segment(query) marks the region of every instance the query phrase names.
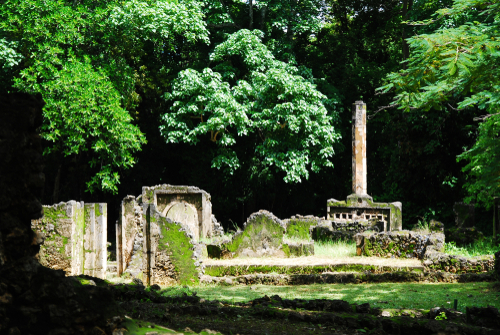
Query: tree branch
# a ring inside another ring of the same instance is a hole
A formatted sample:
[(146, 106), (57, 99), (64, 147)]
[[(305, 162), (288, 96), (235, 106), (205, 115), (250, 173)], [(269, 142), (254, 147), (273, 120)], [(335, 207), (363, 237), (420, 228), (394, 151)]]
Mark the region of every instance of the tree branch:
[(382, 106), (372, 114), (368, 115), (368, 119), (370, 119), (374, 118), (376, 114), (377, 114), (381, 111), (392, 108), (399, 106), (397, 105), (399, 104), (395, 103), (387, 106)]
[(500, 113), (494, 113), (496, 114), (492, 114), (482, 115), (483, 116), (473, 118), (473, 121), (477, 121), (482, 122), (491, 117), (497, 115), (499, 115)]

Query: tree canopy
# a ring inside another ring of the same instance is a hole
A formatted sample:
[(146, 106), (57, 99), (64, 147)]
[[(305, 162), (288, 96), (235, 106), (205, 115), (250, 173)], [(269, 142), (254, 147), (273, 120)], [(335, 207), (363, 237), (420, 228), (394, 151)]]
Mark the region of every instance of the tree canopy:
[(406, 63), (408, 68), (388, 75), (388, 85), (380, 88), (386, 92), (394, 91), (395, 97), (393, 104), (404, 110), (417, 109), (424, 111), (435, 110), (442, 110), (448, 107), (458, 113), (465, 109), (475, 107), (487, 114), (477, 118), (482, 123), (479, 127), (474, 145), (459, 155), (457, 159), (469, 161), (463, 170), (469, 174), (469, 179), (465, 186), (469, 193), (469, 200), (491, 204), (495, 195), (499, 195), (500, 175), (498, 171), (500, 148), (498, 139), (500, 115), (499, 105), (500, 91), (500, 3), (471, 0), (455, 0), (451, 8), (445, 8), (436, 12), (435, 19), (412, 23), (425, 25), (449, 17), (455, 18), (450, 26), (445, 25), (428, 34), (423, 34), (407, 39), (411, 49), (410, 57)]
[(41, 94), (45, 101), (43, 131), (47, 182), (42, 201), (49, 204), (66, 198), (116, 203), (121, 195), (134, 194), (143, 186), (161, 183), (196, 185), (212, 193), (214, 211), (223, 222), (243, 222), (250, 213), (264, 207), (282, 217), (302, 212), (323, 216), (325, 198), (343, 198), (351, 192), (351, 115), (351, 103), (360, 99), (368, 104), (368, 191), (376, 201), (403, 201), (405, 226), (433, 215), (446, 222), (453, 222), (452, 203), (466, 199), (488, 205), (498, 192), (498, 18), (498, 3), (481, 0), (211, 0), (91, 0), (3, 0), (0, 7), (0, 91), (5, 92), (21, 91)]

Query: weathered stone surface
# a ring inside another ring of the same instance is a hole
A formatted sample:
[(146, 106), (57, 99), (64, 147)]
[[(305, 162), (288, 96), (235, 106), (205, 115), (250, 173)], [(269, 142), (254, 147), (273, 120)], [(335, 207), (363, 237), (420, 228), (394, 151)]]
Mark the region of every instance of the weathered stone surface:
[(206, 246), (207, 250), (207, 254), (209, 258), (218, 259), (229, 259), (233, 258), (233, 253), (228, 250), (225, 246), (225, 244), (232, 242), (229, 240), (226, 241), (221, 242), (223, 243), (215, 244), (207, 244)]
[(294, 257), (309, 256), (314, 255), (314, 242), (304, 243), (292, 243), (288, 243), (283, 245), (283, 248), (288, 248), (288, 252), (286, 252), (287, 256), (290, 257)]
[(224, 231), (223, 227), (220, 222), (219, 223), (213, 214), (211, 215), (212, 223), (212, 233), (211, 237), (219, 237), (224, 235)]
[(134, 278), (142, 276), (143, 254), (142, 256), (144, 238), (143, 234), (142, 217), (142, 208), (139, 203), (141, 197), (136, 198), (129, 195), (122, 200), (119, 219), (116, 225), (117, 239), (116, 245), (117, 251), (117, 260), (118, 276), (125, 272), (130, 273)]
[(367, 168), (366, 145), (366, 104), (361, 101), (356, 101), (352, 106), (352, 188), (354, 194), (363, 195), (367, 195)]
[(443, 272), (430, 271), (422, 272), (401, 272), (379, 273), (343, 273), (303, 274), (294, 274), (290, 275), (282, 274), (253, 274), (237, 276), (216, 277), (204, 275), (201, 279), (201, 283), (223, 284), (227, 284), (226, 279), (231, 279), (232, 285), (255, 285), (259, 284), (268, 285), (294, 285), (323, 284), (331, 284), (340, 283), (345, 284), (349, 283), (354, 284), (392, 282), (425, 282), (436, 283), (441, 282), (446, 283), (469, 282), (493, 282), (495, 279), (493, 275), (487, 273), (475, 274), (455, 274)]
[(146, 204), (154, 204), (160, 213), (174, 221), (180, 222), (186, 226), (196, 241), (200, 238), (211, 237), (213, 232), (211, 197), (210, 194), (196, 187), (188, 186), (179, 186), (164, 184), (150, 187), (143, 187), (142, 194), (142, 202)]
[(370, 196), (363, 196), (352, 194), (347, 197), (347, 201), (341, 201), (334, 199), (327, 200), (327, 219), (335, 222), (342, 223), (360, 222), (365, 225), (373, 226), (377, 226), (379, 231), (397, 231), (402, 229), (402, 205), (400, 202), (388, 203), (375, 203)]
[(226, 245), (227, 250), (239, 257), (261, 257), (265, 256), (286, 257), (287, 255), (283, 249), (283, 237), (286, 227), (285, 223), (268, 211), (262, 210), (261, 211), (251, 214), (244, 225), (244, 230), (236, 233), (233, 237), (231, 243)]
[(44, 214), (42, 218), (31, 221), (31, 227), (34, 232), (43, 237), (44, 241), (41, 245), (37, 258), (42, 265), (58, 270), (64, 270), (67, 275), (79, 275), (83, 274), (105, 279), (107, 256), (106, 249), (107, 245), (107, 207), (106, 203), (92, 204), (84, 204), (83, 202), (69, 201), (50, 206), (43, 206)]
[(331, 223), (321, 218), (310, 215), (306, 216), (302, 216), (298, 214), (288, 219), (283, 220), (286, 226), (286, 233), (288, 237), (300, 239), (309, 241), (311, 238), (311, 227), (322, 225), (331, 225)]
[(203, 269), (201, 256), (195, 252), (195, 247), (193, 237), (190, 231), (181, 223), (172, 221), (157, 210), (155, 204), (143, 204), (143, 214), (142, 219), (144, 241), (143, 246), (143, 272), (142, 281), (147, 285), (152, 285), (156, 284), (162, 286), (176, 284), (196, 284), (203, 273)]
[(357, 249), (361, 250), (361, 254), (368, 256), (388, 257), (397, 258), (413, 258), (424, 259), (426, 252), (440, 252), (444, 250), (444, 234), (438, 233), (433, 233), (425, 235), (417, 232), (409, 231), (400, 231), (398, 232), (383, 232), (374, 234), (364, 233), (363, 236), (356, 235), (355, 238), (357, 245)]

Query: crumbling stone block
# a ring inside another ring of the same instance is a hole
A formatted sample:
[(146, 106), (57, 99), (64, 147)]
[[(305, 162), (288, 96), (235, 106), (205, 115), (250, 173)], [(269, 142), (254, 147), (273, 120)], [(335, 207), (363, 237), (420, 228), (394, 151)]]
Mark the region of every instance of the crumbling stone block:
[(316, 217), (311, 215), (303, 216), (298, 214), (288, 219), (283, 220), (286, 226), (286, 233), (288, 237), (300, 239), (309, 241), (311, 238), (311, 227), (313, 227), (322, 224), (329, 224), (322, 218)]
[(105, 279), (107, 256), (106, 250), (107, 238), (107, 207), (106, 203), (92, 204), (86, 204), (82, 202), (70, 201), (66, 203), (62, 202), (52, 206), (43, 206), (44, 216), (40, 219), (32, 220), (31, 226), (34, 231), (43, 236), (44, 241), (38, 254), (38, 259), (41, 264), (52, 269), (64, 270), (67, 275), (79, 275), (83, 274)]
[(371, 229), (373, 227), (377, 227), (377, 230), (384, 231), (397, 231), (402, 229), (402, 205), (400, 202), (388, 203), (375, 203), (370, 196), (363, 196), (352, 194), (348, 196), (346, 201), (341, 201), (334, 199), (327, 200), (327, 219), (340, 223), (344, 223), (359, 222)]
[(284, 236), (288, 221), (282, 221), (271, 213), (264, 210), (251, 214), (244, 225), (244, 230), (236, 232), (231, 241), (222, 241), (219, 243), (206, 245), (209, 258), (222, 258), (226, 259), (236, 257), (264, 257), (268, 256), (277, 257), (306, 256), (314, 254), (314, 246), (313, 242), (299, 243), (288, 243), (284, 242)]
[(227, 247), (228, 251), (235, 253), (236, 256), (253, 257), (273, 256), (278, 257), (285, 257), (287, 256), (283, 249), (283, 237), (286, 227), (285, 223), (268, 211), (261, 210), (258, 212), (251, 214), (244, 225), (244, 230), (240, 231), (235, 234), (231, 243)]
[(423, 259), (427, 251), (444, 252), (444, 234), (434, 233), (426, 235), (411, 231), (399, 231), (397, 232), (385, 232), (369, 234), (370, 233), (357, 234), (355, 238), (357, 249), (357, 255), (397, 258), (414, 258)]
[(142, 255), (144, 236), (143, 238), (142, 215), (142, 208), (139, 203), (141, 197), (136, 198), (129, 195), (122, 200), (119, 219), (116, 224), (117, 271), (118, 276), (125, 272), (129, 273), (134, 277), (142, 277)]
[(193, 236), (189, 230), (184, 224), (172, 221), (157, 210), (156, 205), (147, 203), (143, 205), (143, 213), (142, 220), (144, 241), (143, 246), (143, 273), (142, 280), (145, 285), (158, 285), (187, 284), (193, 285), (199, 282), (199, 278), (203, 273), (203, 269), (201, 255), (195, 252), (195, 248)]
[(174, 221), (183, 223), (189, 230), (196, 242), (200, 238), (211, 237), (213, 232), (212, 215), (211, 198), (210, 194), (196, 187), (188, 186), (177, 186), (164, 184), (150, 187), (143, 187), (142, 196), (142, 202), (146, 204), (154, 204), (160, 213)]
[(290, 242), (283, 246), (283, 247), (288, 249), (287, 255), (290, 257), (291, 256), (297, 257), (306, 256), (311, 256), (315, 254), (314, 251), (314, 242), (302, 243), (290, 243)]

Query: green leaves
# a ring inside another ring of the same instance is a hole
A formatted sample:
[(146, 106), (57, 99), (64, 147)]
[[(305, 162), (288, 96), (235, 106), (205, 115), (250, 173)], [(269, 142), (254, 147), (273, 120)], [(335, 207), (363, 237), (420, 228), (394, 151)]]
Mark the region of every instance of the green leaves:
[(497, 167), (500, 162), (497, 157), (500, 146), (498, 135), (500, 130), (497, 126), (500, 95), (500, 43), (499, 37), (500, 19), (500, 3), (481, 0), (455, 0), (452, 8), (439, 11), (438, 15), (474, 17), (481, 21), (470, 22), (450, 28), (439, 28), (434, 33), (418, 35), (408, 39), (412, 52), (407, 64), (407, 69), (389, 75), (387, 85), (378, 89), (386, 92), (394, 90), (395, 94), (394, 104), (407, 111), (412, 107), (424, 110), (435, 109), (440, 110), (448, 100), (458, 101), (458, 110), (476, 106), (495, 116), (489, 118), (480, 126), (475, 145), (457, 158), (469, 162), (463, 171), (468, 173), (470, 178), (466, 186), (472, 200), (478, 200), (490, 206), (493, 195), (500, 195)]
[[(99, 189), (116, 193), (119, 177), (114, 169), (131, 167), (134, 163), (133, 152), (140, 150), (141, 145), (146, 142), (144, 136), (137, 127), (131, 124), (132, 119), (126, 110), (120, 107), (120, 95), (114, 88), (106, 74), (93, 68), (89, 58), (85, 57), (82, 61), (73, 58), (65, 62), (61, 70), (52, 73), (52, 77), (29, 87), (34, 91), (41, 92), (46, 104), (44, 108), (44, 116), (46, 120), (41, 129), (42, 136), (47, 140), (53, 142), (54, 146), (47, 149), (47, 152), (59, 150), (66, 156), (92, 150), (94, 155), (90, 162), (90, 166), (100, 171), (87, 183), (89, 191)], [(24, 82), (18, 79), (17, 86), (22, 89)]]
[(201, 136), (211, 140), (217, 148), (212, 167), (225, 168), (231, 173), (240, 166), (239, 157), (234, 148), (238, 141), (250, 137), (253, 142), (253, 155), (259, 159), (262, 166), (273, 166), (285, 173), (285, 182), (300, 182), (302, 178), (308, 178), (309, 169), (317, 171), (323, 166), (333, 166), (329, 160), (333, 153), (332, 145), (341, 137), (333, 129), (332, 120), (323, 104), (326, 97), (317, 90), (314, 84), (300, 76), (296, 68), (285, 63), (275, 60), (271, 52), (261, 43), (262, 33), (258, 31), (241, 30), (229, 36), (223, 43), (217, 46), (211, 56), (211, 60), (217, 62), (213, 69), (207, 68), (200, 72), (190, 69), (181, 72), (172, 86), (172, 91), (164, 97), (173, 101), (172, 112), (164, 115), (160, 130), (169, 142), (197, 143)]
[(85, 152), (90, 168), (97, 173), (87, 183), (88, 191), (99, 189), (116, 193), (119, 180), (118, 170), (129, 168), (135, 164), (134, 155), (146, 141), (129, 113), (134, 111), (141, 99), (135, 87), (144, 83), (144, 72), (147, 67), (144, 61), (149, 45), (153, 44), (154, 53), (162, 55), (175, 49), (174, 42), (175, 38), (182, 38), (189, 42), (209, 41), (199, 2), (191, 0), (169, 0), (89, 1), (85, 0), (75, 1), (6, 0), (0, 8), (0, 66), (14, 68), (8, 74), (16, 89), (31, 93), (41, 93), (45, 101), (42, 136), (54, 144), (46, 152), (60, 152), (66, 156), (76, 156)]

